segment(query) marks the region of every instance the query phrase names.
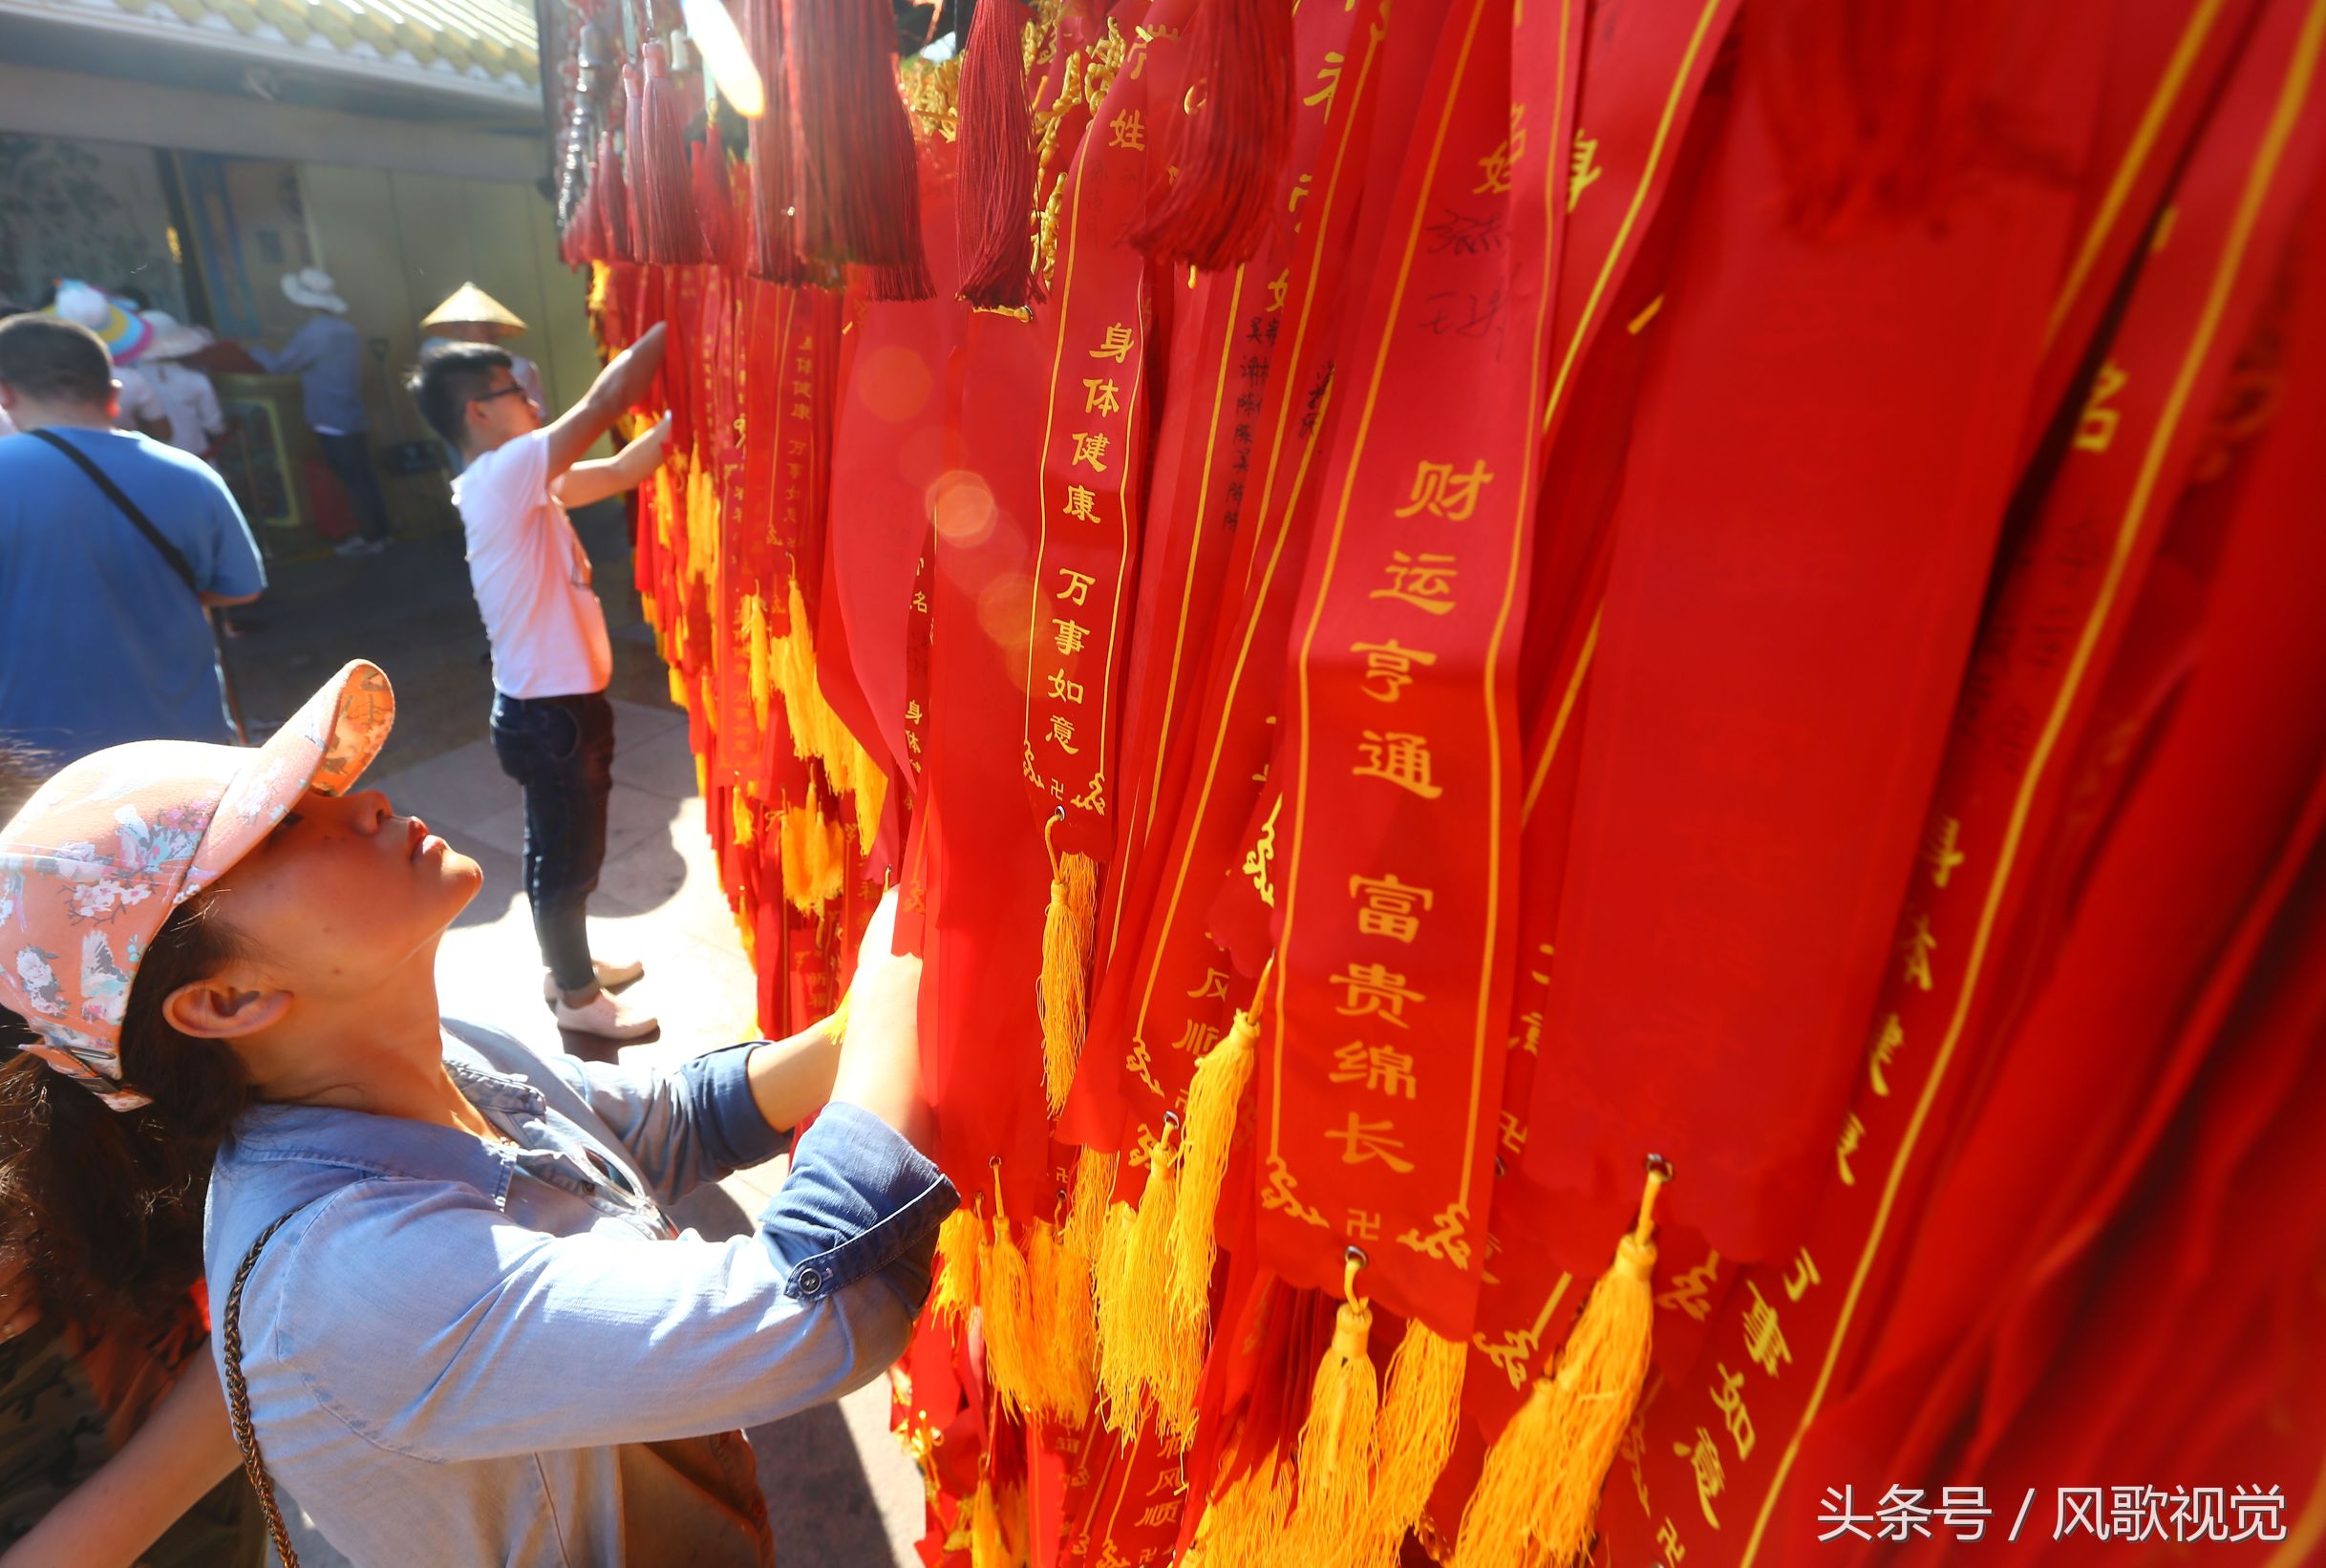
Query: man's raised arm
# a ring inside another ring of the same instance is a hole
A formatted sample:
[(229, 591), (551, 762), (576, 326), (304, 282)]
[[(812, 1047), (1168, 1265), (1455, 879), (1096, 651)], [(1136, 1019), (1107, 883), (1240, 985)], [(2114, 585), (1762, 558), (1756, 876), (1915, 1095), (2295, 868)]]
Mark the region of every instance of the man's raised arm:
[(548, 477), (553, 479), (574, 464), (598, 437), (609, 430), (624, 412), (644, 398), (663, 359), (665, 335), (663, 324), (657, 323), (604, 368), (586, 397), (546, 427), (548, 446)]

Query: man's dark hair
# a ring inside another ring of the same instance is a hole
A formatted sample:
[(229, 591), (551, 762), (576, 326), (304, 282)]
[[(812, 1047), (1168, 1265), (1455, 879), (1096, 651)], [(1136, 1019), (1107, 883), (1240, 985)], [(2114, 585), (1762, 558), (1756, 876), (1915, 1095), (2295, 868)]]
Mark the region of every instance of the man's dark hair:
[(507, 350), (488, 344), (455, 342), (437, 346), (425, 352), (407, 381), (407, 388), (430, 427), (454, 448), (465, 450), (465, 410), (470, 401), (491, 391), (495, 371), (513, 371), (514, 360)]
[(0, 379), (20, 394), (40, 401), (103, 406), (112, 396), (113, 366), (103, 341), (85, 327), (43, 314), (24, 314), (0, 321)]

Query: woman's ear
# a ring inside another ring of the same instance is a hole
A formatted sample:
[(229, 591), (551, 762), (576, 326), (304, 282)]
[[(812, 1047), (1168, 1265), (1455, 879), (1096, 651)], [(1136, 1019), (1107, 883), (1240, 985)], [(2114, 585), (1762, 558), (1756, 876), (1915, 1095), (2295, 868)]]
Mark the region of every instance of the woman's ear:
[(220, 978), (186, 984), (171, 993), (161, 1006), (164, 1019), (181, 1033), (195, 1038), (225, 1040), (247, 1036), (278, 1022), (286, 1013), (292, 1000), (289, 992), (278, 989), (256, 990), (238, 987)]

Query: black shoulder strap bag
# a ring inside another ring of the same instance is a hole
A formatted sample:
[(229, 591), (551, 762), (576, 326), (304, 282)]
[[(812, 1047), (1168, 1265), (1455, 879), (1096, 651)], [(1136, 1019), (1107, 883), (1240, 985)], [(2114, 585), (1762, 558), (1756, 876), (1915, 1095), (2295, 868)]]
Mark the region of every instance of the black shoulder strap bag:
[(245, 723), (221, 633), (215, 619), (202, 600), (202, 589), (185, 556), (85, 453), (49, 430), (37, 430), (24, 433), (41, 440), (73, 461), (128, 519), (161, 557), (196, 599), (209, 625), (229, 714), (239, 744), (249, 745)]

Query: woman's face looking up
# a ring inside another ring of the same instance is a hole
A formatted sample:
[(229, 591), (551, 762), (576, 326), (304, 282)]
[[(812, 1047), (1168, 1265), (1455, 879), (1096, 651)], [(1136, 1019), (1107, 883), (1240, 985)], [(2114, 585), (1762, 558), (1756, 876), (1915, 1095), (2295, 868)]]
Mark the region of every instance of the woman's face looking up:
[(482, 874), (475, 861), (452, 849), (417, 817), (396, 816), (381, 792), (365, 790), (340, 798), (309, 792), (266, 839), (222, 877), (211, 898), (218, 915), (230, 926), (252, 965), (266, 972), (249, 979), (309, 1001), (343, 1000), (369, 992), (438, 938), (480, 889)]

